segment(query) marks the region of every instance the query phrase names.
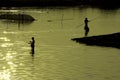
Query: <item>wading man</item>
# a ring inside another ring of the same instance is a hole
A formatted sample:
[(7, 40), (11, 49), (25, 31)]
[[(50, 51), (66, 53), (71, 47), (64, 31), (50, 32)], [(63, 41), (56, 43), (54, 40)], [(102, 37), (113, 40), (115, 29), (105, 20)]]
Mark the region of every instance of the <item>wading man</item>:
[(87, 36), (89, 31), (88, 22), (89, 22), (87, 18), (86, 17), (84, 21), (85, 25), (84, 28), (85, 32), (85, 36)]
[(31, 50), (31, 54), (34, 55), (34, 51), (35, 43), (34, 37), (32, 37), (32, 40), (30, 42)]

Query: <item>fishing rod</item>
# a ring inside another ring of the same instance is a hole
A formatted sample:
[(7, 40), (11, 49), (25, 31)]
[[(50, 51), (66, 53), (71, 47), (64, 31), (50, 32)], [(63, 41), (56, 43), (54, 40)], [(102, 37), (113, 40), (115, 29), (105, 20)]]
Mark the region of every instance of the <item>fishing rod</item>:
[[(97, 19), (98, 19), (99, 15), (98, 17), (96, 17), (90, 20), (89, 22), (91, 22)], [(85, 24), (83, 23), (77, 26), (75, 27), (77, 28)]]
[[(61, 19), (52, 19), (54, 20), (47, 20), (48, 22), (57, 21), (61, 21)], [(63, 20), (74, 20), (71, 18), (69, 19), (62, 19)]]
[(83, 23), (77, 26), (75, 27), (77, 28), (85, 24)]

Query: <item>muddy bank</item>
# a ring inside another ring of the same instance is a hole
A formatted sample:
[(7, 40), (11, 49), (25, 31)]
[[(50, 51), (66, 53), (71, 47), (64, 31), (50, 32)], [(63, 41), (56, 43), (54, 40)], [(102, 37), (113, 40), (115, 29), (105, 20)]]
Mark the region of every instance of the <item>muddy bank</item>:
[(88, 45), (93, 46), (95, 45), (96, 46), (112, 47), (119, 48), (120, 50), (120, 32), (111, 34), (102, 35), (94, 36), (79, 38), (74, 38), (71, 40), (81, 43)]

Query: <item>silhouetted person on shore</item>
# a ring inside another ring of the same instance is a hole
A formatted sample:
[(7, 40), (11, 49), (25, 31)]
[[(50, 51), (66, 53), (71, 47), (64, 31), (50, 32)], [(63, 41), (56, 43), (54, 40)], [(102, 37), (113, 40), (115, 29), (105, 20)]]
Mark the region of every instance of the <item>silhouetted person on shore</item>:
[(86, 17), (84, 21), (85, 25), (84, 28), (85, 32), (85, 36), (87, 36), (89, 31), (88, 22), (89, 22), (87, 18)]
[(33, 36), (31, 42), (30, 40), (31, 52), (32, 56), (34, 56), (34, 53), (35, 41)]

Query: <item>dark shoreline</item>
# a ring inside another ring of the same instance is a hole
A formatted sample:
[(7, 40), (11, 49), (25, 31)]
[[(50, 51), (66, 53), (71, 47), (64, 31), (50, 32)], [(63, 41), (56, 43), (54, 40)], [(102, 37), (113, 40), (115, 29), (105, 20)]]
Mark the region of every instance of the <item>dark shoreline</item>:
[(119, 2), (120, 4), (119, 0), (108, 0), (110, 1), (106, 0), (108, 1), (104, 0), (2, 0), (0, 3), (0, 7), (49, 7), (53, 6), (51, 7), (60, 6), (64, 6), (68, 7), (75, 6), (82, 6), (80, 5), (84, 6), (88, 5), (86, 6), (97, 7), (101, 8), (105, 9), (103, 8), (107, 9), (111, 9), (120, 8)]
[(116, 33), (103, 35), (93, 36), (88, 37), (76, 38), (71, 39), (71, 40), (76, 41), (76, 42), (85, 44), (91, 46), (99, 46), (110, 47), (119, 48), (120, 50), (120, 32)]

